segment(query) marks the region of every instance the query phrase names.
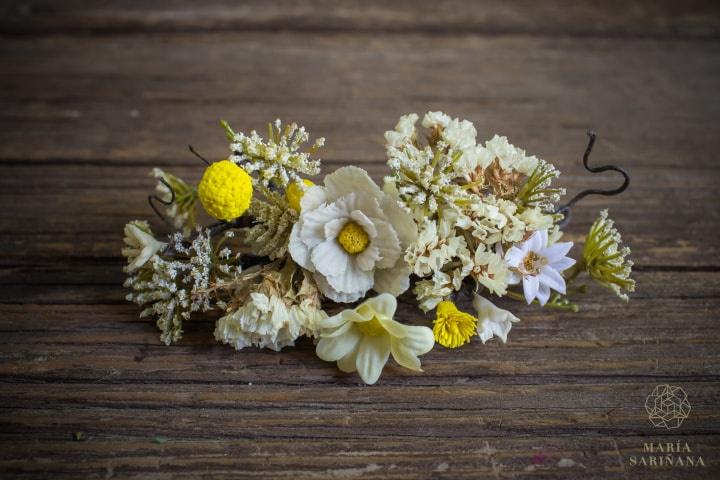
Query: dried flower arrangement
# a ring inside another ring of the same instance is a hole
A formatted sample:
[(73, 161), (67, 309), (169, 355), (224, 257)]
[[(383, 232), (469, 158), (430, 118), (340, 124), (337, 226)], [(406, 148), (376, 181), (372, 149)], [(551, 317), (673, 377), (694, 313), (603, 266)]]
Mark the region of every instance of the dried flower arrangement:
[[(546, 307), (578, 311), (574, 298), (585, 288), (574, 284), (582, 273), (627, 301), (634, 288), (628, 250), (605, 210), (592, 225), (578, 261), (567, 256), (574, 243), (560, 241), (572, 204), (589, 193), (612, 194), (623, 192), (630, 179), (619, 167), (589, 167), (588, 157), (595, 138), (592, 133), (583, 161), (589, 171), (616, 170), (625, 176), (624, 186), (612, 191), (585, 191), (563, 206), (556, 206), (565, 190), (552, 185), (561, 173), (550, 163), (531, 155), (497, 135), (483, 144), (477, 144), (474, 124), (437, 112), (427, 112), (418, 128), (418, 114), (402, 116), (394, 129), (385, 133), (389, 172), (381, 189), (362, 168), (347, 165), (325, 176), (322, 185), (314, 185), (307, 177), (320, 174), (320, 160), (313, 158), (325, 141), (321, 138), (305, 150), (310, 135), (301, 127), (274, 122), (268, 126), (268, 138), (235, 132), (222, 121), (232, 151), (227, 160), (209, 163), (197, 187), (157, 168), (152, 173), (158, 180), (156, 195), (150, 195), (150, 204), (162, 219), (168, 216), (177, 232), (161, 242), (146, 221), (132, 221), (124, 227), (128, 299), (144, 308), (139, 316), (155, 317), (164, 344), (180, 340), (184, 324), (194, 312), (216, 309), (223, 313), (216, 323), (215, 339), (239, 349), (251, 346), (279, 350), (304, 335), (315, 339), (317, 355), (345, 372), (357, 372), (365, 383), (376, 383), (390, 355), (402, 367), (421, 372), (420, 357), (437, 343), (446, 348), (459, 348), (477, 335), (483, 343), (496, 336), (505, 343), (517, 316), (492, 304), (491, 297), (504, 297)], [(432, 327), (403, 324), (393, 319), (399, 295), (412, 287), (420, 309), (436, 313)], [(472, 296), (474, 313), (460, 311), (455, 303), (459, 295)], [(199, 205), (219, 222), (204, 227), (197, 224)], [(330, 317), (322, 308), (329, 302), (354, 305)], [(157, 202), (166, 206), (164, 215), (157, 210)]]

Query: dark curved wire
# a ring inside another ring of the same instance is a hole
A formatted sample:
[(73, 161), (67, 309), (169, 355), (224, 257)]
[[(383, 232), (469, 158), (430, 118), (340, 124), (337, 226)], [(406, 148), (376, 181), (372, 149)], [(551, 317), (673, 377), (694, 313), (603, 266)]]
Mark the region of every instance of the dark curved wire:
[(596, 137), (596, 133), (592, 131), (588, 132), (589, 141), (583, 156), (582, 162), (585, 169), (592, 173), (599, 173), (607, 171), (615, 171), (624, 176), (624, 183), (619, 187), (611, 190), (591, 189), (585, 190), (579, 193), (569, 201), (555, 210), (556, 214), (562, 214), (564, 218), (559, 224), (563, 228), (570, 220), (571, 209), (573, 205), (583, 198), (590, 195), (599, 195), (610, 196), (617, 195), (623, 192), (628, 188), (630, 181), (630, 177), (626, 170), (620, 167), (613, 165), (608, 165), (596, 167), (592, 167), (588, 164), (589, 160), (589, 156), (595, 143)]
[(191, 153), (192, 153), (198, 158), (202, 161), (209, 166), (210, 164), (210, 162), (202, 156), (193, 148), (191, 144), (188, 144), (188, 147)]
[(169, 206), (173, 204), (176, 198), (174, 190), (169, 183), (160, 177), (159, 182), (165, 185), (171, 193), (171, 197), (169, 201), (164, 200), (160, 197), (154, 194), (148, 195), (148, 202), (150, 206), (158, 217), (165, 223), (171, 226), (174, 226), (164, 216), (158, 209), (154, 203), (156, 201), (166, 206)]

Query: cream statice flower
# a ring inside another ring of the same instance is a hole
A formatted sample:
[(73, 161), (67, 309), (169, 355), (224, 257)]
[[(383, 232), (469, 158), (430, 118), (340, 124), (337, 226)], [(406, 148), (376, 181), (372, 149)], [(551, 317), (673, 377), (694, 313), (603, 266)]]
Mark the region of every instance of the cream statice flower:
[(478, 335), (483, 343), (495, 336), (501, 339), (504, 344), (507, 340), (507, 336), (511, 329), (513, 323), (521, 321), (514, 315), (508, 311), (497, 307), (491, 302), (482, 296), (474, 294), (473, 305), (477, 313), (477, 317), (479, 321), (478, 331)]
[(336, 361), (339, 369), (348, 373), (357, 371), (364, 382), (368, 384), (374, 384), (380, 375), (391, 353), (397, 363), (406, 368), (416, 371), (422, 371), (419, 357), (432, 349), (434, 342), (432, 330), (427, 327), (404, 325), (392, 319), (398, 305), (395, 297), (389, 294), (381, 294), (364, 302), (353, 310), (345, 310), (338, 314), (320, 321), (322, 329), (316, 351), (319, 358), (326, 361)]
[(528, 304), (532, 302), (536, 298), (542, 306), (549, 300), (551, 289), (565, 295), (566, 288), (565, 281), (560, 273), (575, 264), (575, 260), (565, 256), (574, 244), (570, 242), (560, 242), (548, 247), (548, 237), (547, 230), (535, 232), (526, 242), (510, 248), (505, 255), (505, 259), (511, 270), (508, 278), (510, 284), (516, 284), (522, 281), (525, 298)]
[(125, 268), (125, 272), (132, 272), (143, 266), (149, 260), (165, 247), (165, 243), (157, 241), (153, 235), (147, 222), (135, 220), (128, 223), (124, 229), (125, 236), (124, 240), (126, 247), (122, 249), (122, 253), (128, 260), (128, 264)]
[(499, 296), (505, 295), (507, 287), (509, 272), (508, 268), (501, 256), (492, 252), (483, 251), (483, 248), (477, 248), (475, 255), (471, 273), (473, 277), (479, 284), (484, 286), (491, 292)]
[(278, 351), (284, 347), (294, 345), (294, 341), (300, 336), (306, 334), (312, 335), (316, 324), (323, 318), (327, 316), (322, 310), (309, 305), (287, 305), (280, 296), (258, 292), (252, 292), (247, 302), (235, 311), (220, 318), (217, 322), (214, 337), (220, 342), (229, 344), (238, 350), (250, 346), (256, 346), (260, 348), (268, 348)]
[(475, 142), (476, 132), (471, 122), (465, 120), (451, 119), (441, 112), (429, 112), (422, 121), (431, 129), (427, 145), (423, 146), (418, 145), (415, 124), (418, 118), (416, 114), (402, 116), (394, 131), (386, 132), (388, 165), (394, 173), (385, 179), (386, 187), (397, 191), (402, 205), (414, 214), (418, 221), (434, 216), (440, 210), (447, 208), (457, 209), (472, 200), (472, 194), (460, 184), (477, 167), (482, 150)]
[(301, 201), (301, 214), (290, 235), (289, 252), (296, 263), (314, 274), (314, 278), (322, 294), (337, 302), (351, 302), (363, 297), (371, 287), (380, 293), (388, 292), (397, 295), (408, 289), (410, 271), (403, 259), (403, 252), (417, 237), (417, 227), (410, 215), (403, 210), (392, 196), (383, 192), (362, 169), (348, 165), (324, 177), (324, 187), (314, 186), (307, 189)]

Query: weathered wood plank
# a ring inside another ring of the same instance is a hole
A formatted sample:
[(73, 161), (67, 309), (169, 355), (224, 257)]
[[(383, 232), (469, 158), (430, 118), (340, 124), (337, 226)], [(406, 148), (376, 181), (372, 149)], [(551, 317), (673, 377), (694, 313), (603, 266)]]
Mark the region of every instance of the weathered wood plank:
[(267, 1), (256, 0), (239, 3), (226, 0), (215, 0), (203, 3), (202, 11), (198, 11), (198, 5), (190, 0), (168, 2), (150, 1), (125, 1), (120, 4), (74, 0), (58, 3), (38, 0), (31, 2), (16, 2), (0, 12), (0, 32), (28, 34), (49, 33), (97, 33), (215, 31), (270, 31), (281, 30), (324, 32), (338, 31), (452, 33), (467, 32), (489, 34), (523, 33), (536, 35), (617, 36), (654, 36), (715, 38), (720, 30), (717, 5), (708, 1), (637, 1), (630, 5), (619, 0), (597, 3), (554, 0), (539, 4), (527, 0), (509, 3), (497, 0), (474, 2), (451, 0), (440, 3), (424, 0), (343, 2), (325, 1)]
[[(606, 157), (628, 166), (715, 167), (709, 152), (718, 143), (712, 122), (706, 120), (718, 115), (716, 81), (720, 68), (720, 49), (716, 43), (528, 38), (461, 36), (442, 37), (377, 35), (303, 36), (301, 42), (291, 33), (267, 35), (244, 34), (105, 37), (88, 42), (80, 38), (5, 39), (0, 46), (0, 57), (14, 69), (0, 78), (0, 159), (16, 163), (51, 162), (195, 163), (184, 147), (191, 142), (213, 159), (227, 154), (227, 147), (217, 123), (220, 118), (231, 120), (238, 130), (260, 129), (275, 117), (302, 122), (312, 133), (329, 139), (322, 155), (335, 161), (370, 162), (383, 158), (382, 135), (404, 113), (438, 108), (475, 121), (481, 139), (500, 131), (514, 142), (553, 161), (578, 158), (583, 149), (587, 127), (599, 130)], [(45, 83), (52, 77), (52, 89)]]

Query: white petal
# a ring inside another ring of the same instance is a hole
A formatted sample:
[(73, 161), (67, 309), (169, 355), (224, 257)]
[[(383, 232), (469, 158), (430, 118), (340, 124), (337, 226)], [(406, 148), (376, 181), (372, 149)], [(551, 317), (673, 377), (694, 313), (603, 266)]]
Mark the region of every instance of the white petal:
[(376, 198), (380, 198), (381, 194), (381, 189), (377, 186), (363, 169), (353, 166), (347, 166), (338, 169), (325, 177), (324, 181), (328, 201), (332, 201), (352, 192), (365, 192)]
[(510, 270), (509, 269), (506, 279), (507, 283), (511, 285), (519, 284), (520, 283), (522, 279), (522, 275), (521, 275), (517, 272)]
[(415, 355), (422, 355), (430, 351), (434, 345), (434, 336), (431, 329), (427, 327), (421, 326), (406, 325), (406, 336), (399, 340), (403, 347)]
[(415, 241), (418, 234), (417, 225), (410, 214), (404, 211), (398, 204), (395, 198), (391, 195), (386, 193), (383, 197), (380, 205), (385, 215), (396, 231), (403, 247), (407, 247)]
[(348, 321), (343, 317), (342, 312), (336, 315), (323, 318), (318, 321), (318, 328), (323, 329), (337, 328)]
[(336, 239), (342, 229), (348, 222), (348, 218), (340, 218), (338, 219), (331, 220), (324, 225), (324, 231), (325, 239)]
[(303, 268), (312, 272), (315, 270), (310, 260), (310, 249), (301, 241), (299, 234), (301, 227), (301, 223), (297, 223), (293, 226), (289, 240), (288, 249), (294, 261)]
[(541, 285), (546, 285), (550, 288), (557, 291), (562, 294), (564, 294), (566, 290), (566, 286), (564, 278), (555, 270), (548, 266), (542, 268), (538, 277)]
[(573, 246), (573, 242), (561, 242), (553, 245), (549, 247), (542, 249), (538, 254), (547, 258), (549, 263), (551, 263), (559, 260), (566, 256), (569, 251)]
[(340, 245), (334, 238), (323, 241), (312, 250), (311, 256), (311, 260), (317, 271), (326, 276), (337, 276), (344, 275), (351, 263), (350, 256)]
[[(527, 250), (535, 252), (538, 252), (546, 246), (547, 242), (547, 234), (544, 230), (542, 231), (537, 231), (526, 241)], [(544, 232), (544, 237), (542, 236)]]
[(536, 296), (539, 288), (539, 281), (537, 276), (532, 276), (528, 275), (523, 277), (523, 284), (524, 294), (527, 304), (531, 304), (533, 300)]
[(548, 266), (554, 269), (559, 272), (561, 272), (574, 265), (576, 262), (573, 258), (565, 257), (550, 263)]
[(336, 275), (327, 275), (326, 280), (331, 287), (339, 292), (349, 293), (360, 292), (362, 295), (373, 286), (373, 273), (362, 270), (354, 261), (349, 262), (345, 271)]
[(316, 272), (313, 277), (322, 294), (329, 299), (339, 303), (348, 303), (353, 302), (361, 298), (366, 293), (361, 291), (353, 292), (340, 292), (334, 289), (327, 281), (326, 277)]
[(550, 287), (546, 285), (541, 283), (538, 290), (537, 294), (537, 298), (540, 304), (541, 305), (545, 305), (547, 302), (550, 296)]
[(473, 305), (475, 308), (479, 322), (478, 335), (483, 343), (490, 339), (494, 336), (498, 336), (503, 342), (506, 342), (508, 334), (512, 326), (512, 322), (519, 322), (518, 318), (508, 311), (497, 307), (490, 301), (479, 295), (474, 294)]
[(312, 248), (326, 239), (325, 234), (325, 224), (335, 219), (344, 218), (342, 211), (336, 206), (331, 204), (329, 205), (323, 205), (313, 210), (302, 214), (301, 221), (301, 229), (299, 233), (300, 239), (305, 243), (307, 247)]
[(361, 340), (362, 336), (356, 328), (352, 328), (343, 335), (338, 337), (328, 338), (321, 338), (316, 347), (316, 353), (319, 358), (326, 361), (337, 361), (355, 348)]
[(389, 335), (381, 335), (373, 337), (364, 337), (360, 344), (356, 358), (356, 367), (359, 375), (366, 384), (374, 384), (378, 380), (390, 354), (390, 339)]
[(376, 246), (370, 245), (363, 251), (355, 256), (355, 260), (357, 264), (362, 270), (369, 271), (374, 270), (377, 262), (380, 256), (379, 251)]
[(378, 233), (371, 219), (366, 216), (362, 211), (358, 210), (353, 210), (350, 214), (350, 218), (351, 218), (360, 226), (361, 226), (371, 239), (374, 239)]
[(391, 341), (391, 353), (396, 362), (400, 365), (411, 370), (418, 371), (422, 371), (420, 359), (412, 352), (408, 349), (397, 339), (393, 338)]
[(372, 244), (378, 248), (381, 257), (377, 264), (377, 268), (389, 268), (395, 265), (402, 252), (399, 239), (397, 234), (393, 227), (386, 221), (375, 218), (373, 221), (378, 233), (377, 237), (372, 240)]
[(301, 211), (305, 212), (314, 210), (327, 201), (325, 192), (323, 188), (319, 186), (313, 186), (306, 189), (301, 199), (300, 205), (301, 207)]
[(400, 295), (408, 289), (410, 285), (410, 278), (411, 270), (404, 261), (400, 260), (394, 267), (386, 269), (379, 269), (375, 271), (374, 284), (373, 289), (379, 293), (389, 293), (396, 296)]
[(508, 266), (516, 268), (519, 266), (526, 254), (526, 252), (519, 248), (513, 245), (507, 252), (505, 256), (505, 260)]

